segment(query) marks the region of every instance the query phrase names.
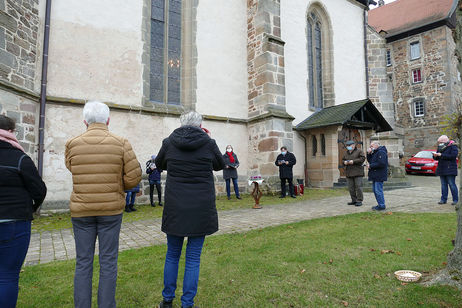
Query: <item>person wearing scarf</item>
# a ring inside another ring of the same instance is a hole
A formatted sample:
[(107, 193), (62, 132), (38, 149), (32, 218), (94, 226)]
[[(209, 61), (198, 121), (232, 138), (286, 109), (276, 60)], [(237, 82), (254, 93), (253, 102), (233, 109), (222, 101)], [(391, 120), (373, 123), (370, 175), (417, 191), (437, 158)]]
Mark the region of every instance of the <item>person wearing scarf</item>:
[(15, 120), (0, 114), (0, 307), (16, 307), (18, 292), (19, 273), (26, 256), (31, 236), (31, 223), (34, 213), (42, 203), (45, 198), (47, 190), (45, 184), (40, 177), (32, 159), (27, 155), (14, 134), (15, 128)]
[(230, 187), (230, 182), (232, 178), (235, 194), (237, 199), (241, 199), (239, 192), (238, 181), (238, 176), (237, 169), (239, 166), (239, 162), (237, 156), (233, 151), (233, 147), (231, 145), (227, 145), (225, 154), (223, 154), (223, 158), (225, 162), (225, 167), (223, 170), (223, 178), (225, 179), (227, 196), (228, 200), (232, 199), (231, 198)]
[(458, 202), (458, 190), (455, 181), (458, 172), (457, 170), (457, 166), (458, 148), (454, 141), (449, 139), (446, 135), (442, 135), (437, 139), (438, 145), (437, 152), (433, 152), (434, 159), (438, 161), (438, 165), (436, 171), (436, 175), (440, 176), (441, 188), (441, 196), (440, 200), (437, 204), (446, 204), (448, 196), (448, 186), (450, 188), (453, 200), (452, 205), (456, 205)]

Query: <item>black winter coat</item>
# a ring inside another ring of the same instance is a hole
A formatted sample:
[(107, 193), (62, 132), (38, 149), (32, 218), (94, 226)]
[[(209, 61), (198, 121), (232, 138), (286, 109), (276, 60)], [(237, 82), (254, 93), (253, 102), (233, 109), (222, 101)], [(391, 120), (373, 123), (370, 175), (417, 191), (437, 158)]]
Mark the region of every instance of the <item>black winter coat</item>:
[(167, 171), (165, 194), (165, 202), (162, 220), (162, 231), (167, 234), (186, 237), (210, 235), (218, 230), (218, 219), (215, 201), (215, 191), (213, 170), (217, 171), (222, 170), (225, 164), (215, 141), (199, 128), (191, 126), (182, 126), (172, 132), (170, 136), (165, 139), (155, 161), (157, 168)]
[(458, 171), (457, 169), (457, 165), (458, 147), (454, 144), (446, 147), (441, 151), (441, 156), (434, 156), (435, 160), (438, 160), (438, 166), (436, 170), (436, 175), (440, 176), (443, 175), (453, 175), (457, 176)]
[(381, 182), (387, 181), (388, 171), (388, 157), (387, 150), (385, 146), (381, 146), (376, 150), (367, 154), (367, 158), (370, 167), (368, 173), (368, 181)]
[(25, 153), (9, 144), (8, 142), (0, 141), (0, 219), (8, 219), (33, 220), (33, 213), (42, 203), (45, 198), (47, 190), (45, 184), (40, 177), (36, 168), (31, 158)]
[[(223, 177), (225, 180), (228, 179), (233, 178), (237, 179), (238, 177), (237, 168), (239, 165), (239, 161), (236, 154), (233, 152), (232, 154), (234, 158), (235, 162), (233, 163), (230, 162), (230, 159), (227, 153), (223, 154), (223, 159), (225, 163), (225, 167), (223, 170)], [(226, 166), (229, 166), (229, 168), (226, 168)]]
[[(279, 176), (281, 179), (284, 178), (293, 178), (293, 167), (296, 163), (296, 159), (294, 154), (287, 151), (286, 155), (279, 154), (276, 159), (275, 164), (275, 165), (279, 167)], [(290, 163), (286, 165), (285, 162), (281, 165), (278, 164), (279, 161), (286, 161)]]

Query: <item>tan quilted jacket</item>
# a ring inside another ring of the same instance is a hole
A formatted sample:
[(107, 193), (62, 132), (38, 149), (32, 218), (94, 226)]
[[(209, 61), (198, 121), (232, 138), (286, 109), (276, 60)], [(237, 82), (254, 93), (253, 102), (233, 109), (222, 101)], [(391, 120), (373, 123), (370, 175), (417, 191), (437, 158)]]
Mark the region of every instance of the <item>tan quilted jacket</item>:
[(121, 214), (125, 205), (124, 190), (134, 188), (141, 180), (141, 168), (129, 142), (125, 139), (110, 133), (106, 125), (102, 123), (94, 123), (89, 125), (87, 131), (81, 135), (69, 140), (65, 147), (65, 160), (66, 166), (72, 174), (73, 182), (73, 189), (70, 200), (71, 217), (104, 216)]

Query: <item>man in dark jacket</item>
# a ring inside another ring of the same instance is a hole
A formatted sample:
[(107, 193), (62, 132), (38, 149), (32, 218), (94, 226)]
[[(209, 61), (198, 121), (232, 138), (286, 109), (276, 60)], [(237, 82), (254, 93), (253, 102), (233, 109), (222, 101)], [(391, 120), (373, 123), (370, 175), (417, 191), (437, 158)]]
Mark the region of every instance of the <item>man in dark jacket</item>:
[(348, 184), (349, 191), (352, 201), (347, 204), (350, 205), (361, 206), (363, 199), (362, 185), (364, 174), (364, 169), (363, 164), (365, 160), (364, 153), (360, 149), (356, 148), (355, 142), (352, 140), (346, 141), (347, 150), (342, 159), (343, 163), (345, 167), (345, 172)]
[(385, 202), (383, 191), (383, 182), (387, 180), (388, 170), (388, 157), (387, 150), (385, 146), (380, 146), (380, 143), (377, 141), (373, 141), (367, 151), (367, 160), (369, 164), (368, 178), (372, 183), (372, 187), (375, 197), (377, 201), (378, 205), (371, 208), (374, 210), (381, 211), (386, 209)]
[(293, 167), (296, 163), (296, 159), (293, 153), (288, 152), (286, 146), (282, 146), (280, 150), (281, 150), (281, 154), (278, 155), (274, 164), (279, 167), (279, 174), (281, 182), (281, 194), (280, 198), (285, 198), (286, 194), (286, 180), (289, 185), (289, 193), (292, 198), (296, 198), (294, 193), (293, 180)]
[(218, 218), (215, 203), (215, 191), (213, 170), (218, 171), (223, 169), (225, 165), (223, 158), (214, 140), (209, 137), (201, 128), (202, 116), (195, 112), (189, 112), (180, 116), (181, 127), (173, 131), (171, 135), (165, 139), (155, 161), (157, 168), (167, 171), (167, 176), (165, 190), (165, 201), (162, 220), (162, 231), (167, 234), (167, 242), (168, 248), (165, 261), (164, 278), (163, 300), (160, 304), (161, 308), (172, 307), (172, 302), (175, 296), (178, 271), (178, 263), (180, 258), (184, 237), (189, 237), (186, 249), (185, 271), (183, 285), (182, 307), (193, 307), (199, 278), (200, 257), (205, 236), (212, 234), (218, 230)]
[(458, 148), (453, 141), (449, 139), (446, 135), (443, 135), (438, 138), (438, 147), (437, 152), (433, 153), (435, 160), (438, 160), (438, 166), (435, 174), (440, 176), (441, 188), (441, 198), (438, 204), (446, 204), (448, 195), (448, 184), (451, 191), (453, 201), (451, 205), (456, 205), (458, 202), (458, 191), (457, 186), (455, 182), (455, 178), (458, 172), (457, 169), (457, 164)]
[(146, 172), (148, 175), (150, 191), (149, 190), (150, 198), (150, 202), (152, 207), (155, 207), (155, 204), (153, 198), (154, 187), (156, 187), (157, 192), (158, 196), (158, 205), (162, 207), (161, 196), (162, 198), (161, 177), (162, 170), (157, 168), (156, 167), (155, 163), (156, 155), (152, 155), (150, 161), (149, 159), (146, 163)]

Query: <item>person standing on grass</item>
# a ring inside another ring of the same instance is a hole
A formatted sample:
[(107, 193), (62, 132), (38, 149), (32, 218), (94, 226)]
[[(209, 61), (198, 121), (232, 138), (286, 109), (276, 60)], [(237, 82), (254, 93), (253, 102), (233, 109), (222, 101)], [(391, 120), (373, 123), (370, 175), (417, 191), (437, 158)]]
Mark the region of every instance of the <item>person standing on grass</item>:
[(352, 140), (346, 141), (347, 150), (342, 159), (343, 163), (345, 167), (345, 172), (348, 184), (349, 191), (352, 201), (347, 204), (349, 205), (362, 206), (363, 197), (362, 184), (363, 184), (364, 170), (363, 164), (365, 160), (365, 155), (360, 149), (356, 148), (356, 143)]
[(38, 172), (32, 160), (24, 151), (15, 136), (15, 120), (0, 114), (0, 308), (15, 308), (17, 303), (19, 275), (28, 250), (31, 234), (31, 223), (34, 213), (45, 199), (47, 189)]
[(227, 197), (229, 201), (231, 198), (230, 185), (230, 181), (232, 178), (235, 194), (237, 199), (241, 199), (239, 192), (238, 181), (238, 176), (237, 169), (239, 166), (239, 161), (236, 154), (234, 153), (231, 145), (227, 145), (225, 154), (223, 154), (223, 158), (225, 162), (225, 167), (223, 170), (223, 177), (226, 183), (226, 187)]
[(441, 196), (440, 200), (437, 204), (446, 204), (448, 196), (448, 186), (450, 188), (453, 200), (452, 205), (456, 205), (458, 202), (458, 189), (455, 180), (458, 172), (457, 170), (457, 166), (458, 148), (454, 141), (449, 139), (446, 135), (443, 135), (438, 138), (438, 147), (437, 152), (433, 152), (433, 157), (438, 161), (438, 165), (436, 171), (436, 175), (440, 175), (441, 189)]
[(294, 190), (293, 181), (293, 167), (296, 163), (296, 159), (294, 154), (289, 152), (288, 151), (286, 146), (282, 146), (280, 149), (282, 153), (278, 155), (274, 164), (279, 167), (279, 175), (281, 182), (281, 194), (280, 198), (286, 198), (286, 180), (289, 185), (289, 193), (292, 198), (296, 198)]
[(150, 202), (152, 207), (155, 207), (155, 203), (153, 200), (154, 185), (156, 187), (158, 198), (158, 204), (161, 208), (162, 204), (161, 199), (162, 194), (161, 181), (161, 176), (162, 170), (157, 168), (155, 164), (155, 161), (156, 155), (152, 155), (150, 161), (149, 159), (146, 163), (146, 172), (149, 176), (150, 194)]
[(370, 146), (367, 150), (367, 158), (369, 171), (368, 172), (368, 177), (369, 181), (372, 181), (372, 188), (378, 205), (371, 208), (374, 210), (379, 211), (385, 210), (386, 208), (383, 190), (383, 182), (387, 180), (388, 170), (388, 155), (387, 150), (385, 146), (381, 146), (378, 141), (373, 141)]
[(182, 307), (194, 307), (194, 299), (197, 292), (199, 278), (200, 258), (205, 236), (215, 233), (218, 229), (218, 217), (215, 202), (215, 191), (213, 171), (218, 171), (224, 169), (225, 163), (215, 141), (201, 128), (202, 116), (196, 112), (191, 111), (180, 116), (181, 127), (174, 130), (169, 137), (163, 140), (162, 146), (155, 160), (157, 168), (167, 171), (167, 176), (165, 190), (165, 201), (162, 219), (162, 231), (167, 234), (167, 250), (164, 269), (164, 288), (162, 292), (163, 300), (160, 304), (160, 308), (171, 308), (177, 286), (178, 266), (184, 240), (187, 236), (185, 260), (185, 269), (183, 281), (183, 294), (181, 298)]
[(65, 146), (65, 162), (66, 166), (72, 174), (73, 188), (70, 200), (70, 209), (75, 241), (76, 253), (76, 264), (74, 280), (74, 307), (91, 308), (92, 294), (93, 263), (95, 248), (95, 243), (97, 236), (99, 243), (99, 257), (100, 271), (97, 302), (99, 308), (116, 307), (115, 294), (116, 290), (119, 237), (122, 219), (122, 215), (125, 205), (124, 190), (134, 188), (141, 180), (141, 169), (130, 144), (126, 139), (117, 136), (108, 131), (109, 119), (109, 107), (100, 102), (87, 102), (83, 109), (84, 124), (87, 128), (86, 132), (68, 141)]
[(125, 190), (126, 196), (125, 201), (126, 199), (125, 212), (129, 213), (130, 212), (137, 211), (135, 207), (134, 209), (134, 205), (137, 193), (141, 192), (140, 191), (140, 188), (139, 183), (138, 185), (131, 189)]

